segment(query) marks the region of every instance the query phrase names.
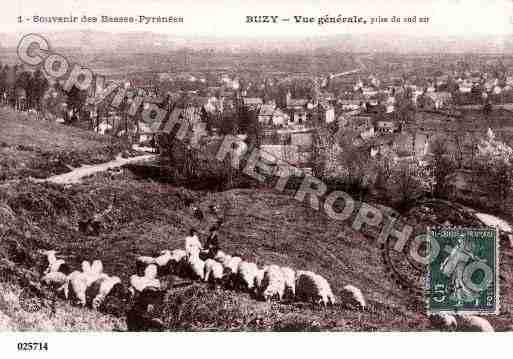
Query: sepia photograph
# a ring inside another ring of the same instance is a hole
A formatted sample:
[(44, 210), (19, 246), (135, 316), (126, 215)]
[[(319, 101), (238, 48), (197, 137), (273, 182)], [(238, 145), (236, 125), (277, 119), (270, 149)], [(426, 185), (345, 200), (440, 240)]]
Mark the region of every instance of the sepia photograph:
[(16, 351), (50, 351), (44, 333), (79, 333), (186, 332), (248, 332), (331, 332), (432, 332), (512, 332), (513, 320), (513, 2), (505, 0), (402, 0), (242, 1), (120, 0), (59, 1), (15, 0), (4, 5), (0, 20), (0, 334), (37, 333), (32, 341), (18, 340)]

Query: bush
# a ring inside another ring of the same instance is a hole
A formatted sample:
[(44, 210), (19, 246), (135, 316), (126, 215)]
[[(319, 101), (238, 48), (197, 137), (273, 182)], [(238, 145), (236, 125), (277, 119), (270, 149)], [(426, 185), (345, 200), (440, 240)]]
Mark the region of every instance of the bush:
[(276, 322), (273, 328), (274, 331), (294, 332), (305, 331), (320, 331), (321, 329), (320, 323), (316, 320), (306, 315), (297, 313), (290, 313), (286, 314)]
[(163, 313), (168, 328), (175, 330), (206, 330), (210, 329), (223, 330), (241, 330), (249, 324), (252, 320), (254, 315), (248, 306), (244, 306), (236, 296), (231, 292), (224, 290), (216, 290), (214, 293), (203, 286), (198, 285), (194, 285), (184, 290), (175, 292), (167, 299)]

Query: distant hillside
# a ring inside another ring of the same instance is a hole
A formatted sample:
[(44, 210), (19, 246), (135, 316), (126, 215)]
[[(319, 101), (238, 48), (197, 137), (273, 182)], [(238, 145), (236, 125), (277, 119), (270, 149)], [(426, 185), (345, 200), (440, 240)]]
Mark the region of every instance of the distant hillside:
[[(313, 36), (308, 38), (280, 37), (280, 36), (261, 38), (243, 37), (224, 37), (218, 38), (201, 36), (197, 37), (189, 36), (178, 37), (171, 35), (148, 32), (137, 32), (115, 33), (87, 30), (66, 31), (45, 33), (54, 47), (78, 48), (94, 50), (142, 51), (163, 51), (180, 48), (228, 50), (239, 52), (244, 51), (260, 51), (305, 52), (321, 49), (330, 49), (345, 52), (393, 52), (406, 53), (410, 52), (431, 53), (447, 52), (456, 53), (513, 53), (513, 39), (509, 36), (499, 36), (483, 35), (468, 37), (421, 37), (405, 34), (387, 35), (365, 34), (352, 34), (321, 36)], [(0, 34), (0, 46), (5, 47), (15, 47), (23, 34)]]

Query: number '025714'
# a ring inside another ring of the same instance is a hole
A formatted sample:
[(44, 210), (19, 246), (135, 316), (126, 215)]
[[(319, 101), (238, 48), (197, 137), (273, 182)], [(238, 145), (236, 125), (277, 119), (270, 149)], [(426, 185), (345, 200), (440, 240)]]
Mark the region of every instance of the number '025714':
[(48, 343), (46, 342), (18, 342), (17, 347), (18, 351), (48, 351)]

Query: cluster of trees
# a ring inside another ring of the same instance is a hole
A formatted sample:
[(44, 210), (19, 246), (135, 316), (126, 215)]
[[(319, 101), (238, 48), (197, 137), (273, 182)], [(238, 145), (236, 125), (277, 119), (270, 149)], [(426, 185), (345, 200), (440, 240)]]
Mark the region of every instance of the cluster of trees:
[[(34, 71), (29, 70), (22, 64), (16, 64), (12, 66), (0, 64), (0, 90), (1, 100), (4, 105), (9, 105), (17, 110), (22, 111), (33, 109), (39, 112), (49, 112), (58, 117), (62, 117), (69, 122), (82, 116), (86, 116), (85, 106), (87, 97), (87, 92), (79, 89), (74, 86), (66, 92), (58, 82), (51, 86), (44, 73), (39, 68)], [(66, 103), (67, 109), (62, 105)]]
[(33, 109), (41, 110), (43, 97), (49, 85), (47, 80), (41, 70), (37, 70), (33, 72), (26, 70), (23, 65), (14, 65), (12, 66), (0, 64), (0, 90), (2, 97), (2, 103), (11, 105), (14, 108), (21, 110)]
[[(490, 129), (487, 134), (479, 133), (456, 132), (431, 138), (429, 145), (430, 151), (428, 157), (421, 162), (412, 150), (412, 157), (398, 161), (393, 150), (382, 152), (374, 157), (370, 156), (370, 149), (354, 140), (357, 136), (349, 130), (331, 132), (324, 128), (315, 135), (312, 157), (312, 166), (313, 174), (327, 183), (335, 184), (356, 198), (363, 200), (370, 195), (376, 200), (390, 205), (398, 209), (407, 208), (422, 197), (434, 197), (461, 201), (478, 208), (509, 213), (512, 209), (509, 204), (513, 198), (513, 149), (502, 141), (497, 140)], [(404, 105), (404, 122), (413, 121), (407, 101)], [(455, 175), (462, 173), (465, 177), (465, 189), (455, 183)]]
[(246, 134), (248, 138), (247, 143), (258, 147), (262, 144), (262, 129), (258, 119), (259, 108), (248, 108), (240, 103), (239, 102), (234, 110), (227, 109), (223, 112), (211, 113), (207, 112), (203, 107), (201, 111), (201, 121), (205, 123), (207, 131), (209, 132), (216, 128), (221, 135), (227, 135)]

